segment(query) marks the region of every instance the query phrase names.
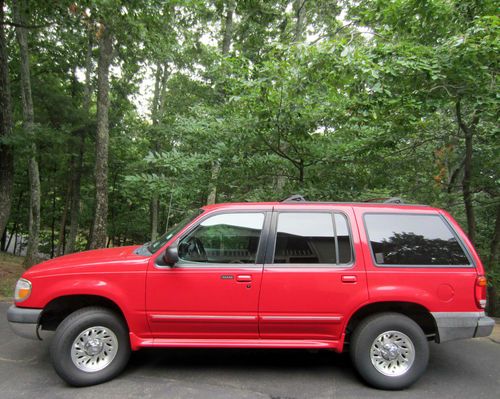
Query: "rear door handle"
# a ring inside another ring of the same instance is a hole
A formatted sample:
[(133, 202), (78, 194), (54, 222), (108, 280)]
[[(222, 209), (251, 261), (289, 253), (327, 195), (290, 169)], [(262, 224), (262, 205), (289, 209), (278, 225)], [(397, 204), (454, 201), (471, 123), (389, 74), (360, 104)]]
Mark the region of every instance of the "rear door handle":
[(347, 283), (353, 283), (357, 282), (357, 276), (353, 275), (343, 275), (341, 278), (342, 282)]
[(241, 282), (251, 282), (252, 280), (252, 279), (251, 275), (239, 275), (236, 277), (236, 281)]

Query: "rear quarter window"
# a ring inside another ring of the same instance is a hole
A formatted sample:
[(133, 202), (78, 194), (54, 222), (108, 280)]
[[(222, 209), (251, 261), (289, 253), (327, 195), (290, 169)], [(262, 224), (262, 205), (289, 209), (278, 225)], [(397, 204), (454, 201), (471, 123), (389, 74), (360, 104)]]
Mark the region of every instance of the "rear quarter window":
[(376, 265), (384, 266), (469, 266), (471, 263), (461, 244), (447, 222), (439, 215), (399, 214), (364, 214), (364, 220), (373, 259)]

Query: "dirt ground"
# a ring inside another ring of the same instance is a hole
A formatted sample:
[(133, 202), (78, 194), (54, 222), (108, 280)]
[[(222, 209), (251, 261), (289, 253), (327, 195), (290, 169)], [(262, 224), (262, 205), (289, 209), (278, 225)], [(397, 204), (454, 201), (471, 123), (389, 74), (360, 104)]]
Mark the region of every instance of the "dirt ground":
[(2, 252), (0, 254), (0, 300), (8, 300), (13, 297), (14, 287), (17, 280), (21, 275), (25, 269), (22, 264), (24, 257), (16, 256)]

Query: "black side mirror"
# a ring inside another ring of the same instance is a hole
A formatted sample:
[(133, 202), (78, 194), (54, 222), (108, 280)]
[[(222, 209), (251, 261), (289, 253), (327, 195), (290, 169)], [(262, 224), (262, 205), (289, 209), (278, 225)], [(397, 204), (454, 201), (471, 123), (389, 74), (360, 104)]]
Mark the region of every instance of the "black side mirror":
[(163, 256), (163, 259), (165, 263), (166, 264), (173, 267), (177, 262), (179, 259), (178, 250), (176, 245), (170, 245), (166, 250)]

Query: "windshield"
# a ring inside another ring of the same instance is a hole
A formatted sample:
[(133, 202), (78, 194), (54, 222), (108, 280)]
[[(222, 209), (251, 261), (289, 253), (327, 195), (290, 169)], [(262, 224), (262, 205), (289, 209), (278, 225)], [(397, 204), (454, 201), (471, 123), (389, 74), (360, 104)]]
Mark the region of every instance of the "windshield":
[(149, 244), (147, 248), (152, 255), (162, 247), (174, 236), (180, 231), (189, 223), (201, 214), (203, 211), (202, 209), (198, 209), (198, 210), (190, 212), (188, 216), (182, 220), (155, 241)]

